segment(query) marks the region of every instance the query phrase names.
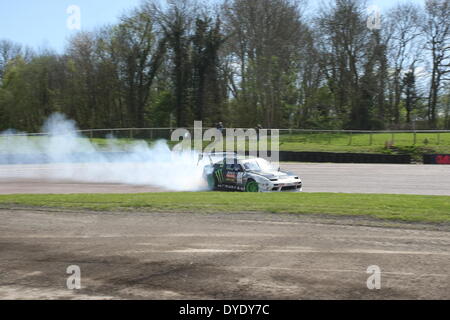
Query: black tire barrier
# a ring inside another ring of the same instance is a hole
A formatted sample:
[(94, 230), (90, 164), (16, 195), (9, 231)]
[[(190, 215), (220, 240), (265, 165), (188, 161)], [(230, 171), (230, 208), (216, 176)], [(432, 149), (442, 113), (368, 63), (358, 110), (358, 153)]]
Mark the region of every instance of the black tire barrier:
[[(396, 155), (374, 154), (348, 153), (309, 152), (301, 152), (279, 151), (279, 161), (304, 162), (316, 162), (347, 163), (374, 163), (407, 164), (411, 163), (411, 155)], [(34, 164), (57, 163), (103, 162), (112, 162), (130, 161), (125, 152), (105, 152), (100, 154), (78, 153), (67, 155), (55, 156), (51, 158), (44, 154), (25, 155), (11, 154), (0, 154), (0, 164)], [(133, 161), (139, 162), (149, 160), (144, 158), (141, 159), (133, 158)], [(436, 159), (435, 155), (429, 155)], [(268, 152), (269, 158), (272, 154)], [(427, 162), (430, 163), (437, 163), (435, 162)], [(425, 155), (424, 162), (425, 164)]]
[[(374, 163), (397, 164), (410, 164), (412, 159), (410, 155), (395, 155), (377, 154), (355, 153), (344, 153), (322, 152), (303, 152), (283, 151), (279, 151), (279, 161), (298, 162), (340, 163)], [(268, 158), (272, 155), (268, 152)], [(258, 154), (258, 155), (263, 157), (266, 155)], [(247, 151), (244, 155), (248, 155)]]
[(322, 162), (341, 163), (374, 163), (397, 164), (411, 164), (411, 155), (395, 155), (375, 154), (353, 153), (340, 153), (318, 152), (298, 152), (280, 151), (280, 161), (307, 162), (317, 162), (324, 163)]
[(450, 165), (450, 154), (424, 154), (423, 157), (423, 163), (426, 164), (440, 164), (445, 165), (443, 164)]

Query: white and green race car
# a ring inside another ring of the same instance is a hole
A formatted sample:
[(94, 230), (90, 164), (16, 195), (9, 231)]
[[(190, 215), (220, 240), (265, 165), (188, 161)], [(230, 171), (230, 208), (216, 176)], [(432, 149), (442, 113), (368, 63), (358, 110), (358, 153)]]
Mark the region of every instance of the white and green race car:
[(302, 190), (302, 181), (298, 176), (292, 173), (281, 171), (273, 166), (270, 162), (262, 158), (240, 156), (235, 154), (225, 153), (221, 155), (212, 154), (208, 156), (210, 163), (204, 167), (203, 174), (211, 190), (227, 190), (249, 192), (278, 192), (285, 191), (298, 192)]

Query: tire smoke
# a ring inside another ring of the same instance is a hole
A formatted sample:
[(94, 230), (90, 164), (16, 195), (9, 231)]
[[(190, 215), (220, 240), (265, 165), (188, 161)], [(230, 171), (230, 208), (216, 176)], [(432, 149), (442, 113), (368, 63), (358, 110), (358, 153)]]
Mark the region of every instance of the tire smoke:
[[(0, 164), (12, 165), (10, 169), (0, 171), (0, 180), (13, 179), (27, 179), (60, 180), (78, 182), (101, 183), (120, 183), (134, 185), (144, 185), (155, 186), (174, 191), (199, 191), (208, 189), (202, 177), (203, 165), (198, 163), (198, 155), (193, 151), (172, 152), (164, 139), (149, 146), (145, 141), (135, 141), (128, 145), (126, 151), (116, 138), (107, 139), (107, 145), (100, 147), (78, 133), (76, 123), (58, 112), (49, 117), (42, 128), (43, 136), (35, 136), (19, 135), (11, 129), (0, 134)], [(13, 164), (26, 164), (30, 166), (40, 164), (39, 170), (19, 170)]]

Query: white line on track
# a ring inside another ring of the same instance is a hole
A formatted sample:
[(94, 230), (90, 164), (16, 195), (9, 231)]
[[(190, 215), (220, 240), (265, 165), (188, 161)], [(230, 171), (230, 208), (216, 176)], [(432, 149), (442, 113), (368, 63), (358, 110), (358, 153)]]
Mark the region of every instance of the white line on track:
[(450, 253), (446, 252), (412, 251), (398, 251), (376, 250), (353, 249), (347, 250), (327, 250), (305, 249), (256, 249), (252, 250), (232, 249), (222, 249), (206, 248), (204, 249), (192, 248), (187, 249), (167, 250), (134, 250), (124, 252), (126, 253), (156, 253), (179, 254), (192, 254), (225, 253), (255, 253), (253, 254), (262, 253), (306, 253), (329, 254), (383, 254), (406, 255), (427, 255), (450, 256)]
[[(341, 269), (327, 269), (307, 268), (309, 269), (301, 268), (272, 267), (264, 266), (263, 267), (245, 266), (225, 266), (222, 268), (229, 269), (252, 269), (266, 271), (270, 271), (274, 270), (275, 271), (279, 270), (283, 271), (302, 272), (320, 272), (341, 273), (339, 272), (346, 273), (356, 273), (354, 274), (362, 273), (366, 274), (366, 272), (361, 270)], [(382, 271), (382, 274), (406, 276), (418, 276), (423, 277), (421, 276), (438, 277), (450, 277), (450, 274), (432, 274), (422, 273), (400, 272), (396, 272)]]

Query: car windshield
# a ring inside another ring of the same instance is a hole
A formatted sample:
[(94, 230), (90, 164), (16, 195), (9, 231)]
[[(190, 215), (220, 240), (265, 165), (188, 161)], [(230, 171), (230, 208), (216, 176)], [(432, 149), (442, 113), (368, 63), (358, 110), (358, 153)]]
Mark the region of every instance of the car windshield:
[(270, 163), (267, 160), (263, 159), (253, 159), (243, 163), (244, 168), (249, 171), (276, 171), (276, 168)]

